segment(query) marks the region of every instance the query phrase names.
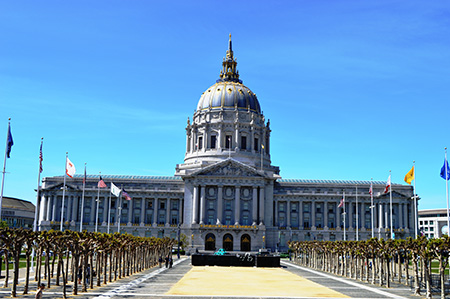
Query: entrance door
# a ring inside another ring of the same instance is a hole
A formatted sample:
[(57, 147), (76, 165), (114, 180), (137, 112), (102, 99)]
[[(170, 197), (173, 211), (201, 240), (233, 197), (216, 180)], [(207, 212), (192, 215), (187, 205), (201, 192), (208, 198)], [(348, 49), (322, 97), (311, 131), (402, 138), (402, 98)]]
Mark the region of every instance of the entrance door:
[(230, 234), (225, 234), (223, 238), (223, 247), (225, 251), (233, 251), (233, 236)]
[(251, 239), (249, 235), (247, 234), (243, 234), (241, 238), (241, 251), (251, 251)]
[(210, 233), (206, 235), (205, 240), (205, 250), (210, 250), (214, 251), (216, 248), (215, 243), (216, 239), (214, 234)]

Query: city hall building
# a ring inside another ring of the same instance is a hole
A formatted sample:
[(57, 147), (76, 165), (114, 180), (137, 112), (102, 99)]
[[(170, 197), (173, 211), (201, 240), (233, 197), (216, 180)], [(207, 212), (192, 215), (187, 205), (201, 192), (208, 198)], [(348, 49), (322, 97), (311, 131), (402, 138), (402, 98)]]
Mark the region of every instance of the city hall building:
[[(388, 237), (390, 224), (390, 195), (384, 194), (385, 182), (373, 181), (373, 207), (369, 190), (371, 181), (316, 180), (308, 179), (283, 179), (280, 175), (280, 168), (271, 164), (271, 132), (270, 122), (262, 113), (260, 104), (255, 94), (245, 86), (239, 76), (230, 38), (228, 49), (223, 60), (219, 79), (201, 95), (192, 118), (187, 120), (185, 157), (183, 163), (176, 165), (175, 176), (137, 176), (101, 175), (109, 188), (102, 189), (98, 198), (98, 176), (88, 175), (83, 197), (83, 174), (67, 179), (63, 208), (63, 176), (44, 177), (40, 195), (39, 210), (39, 230), (59, 229), (62, 220), (64, 229), (79, 230), (81, 221), (83, 229), (94, 231), (97, 222), (99, 232), (126, 232), (134, 235), (176, 238), (178, 231), (187, 236), (191, 247), (201, 250), (256, 251), (261, 248), (276, 250), (286, 250), (288, 240), (342, 240), (346, 240), (366, 239), (372, 236), (372, 212), (376, 237)], [(414, 205), (412, 188), (408, 185), (392, 184), (392, 221), (396, 239), (414, 235)], [(110, 196), (109, 187), (110, 182), (127, 191), (132, 200)], [(345, 191), (345, 205), (339, 206)], [(62, 207), (64, 218), (60, 219)]]

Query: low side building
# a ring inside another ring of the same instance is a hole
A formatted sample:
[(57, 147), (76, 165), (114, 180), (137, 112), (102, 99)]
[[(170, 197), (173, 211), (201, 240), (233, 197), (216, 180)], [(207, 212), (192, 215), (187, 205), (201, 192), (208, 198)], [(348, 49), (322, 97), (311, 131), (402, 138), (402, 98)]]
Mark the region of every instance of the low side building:
[(418, 213), (419, 229), (420, 233), (428, 238), (440, 238), (444, 234), (448, 234), (447, 209), (428, 209), (426, 210), (419, 210)]
[(31, 202), (20, 199), (9, 197), (2, 197), (2, 205), (1, 216), (2, 220), (7, 222), (8, 226), (11, 228), (22, 228), (33, 229), (33, 225), (35, 213), (35, 205)]

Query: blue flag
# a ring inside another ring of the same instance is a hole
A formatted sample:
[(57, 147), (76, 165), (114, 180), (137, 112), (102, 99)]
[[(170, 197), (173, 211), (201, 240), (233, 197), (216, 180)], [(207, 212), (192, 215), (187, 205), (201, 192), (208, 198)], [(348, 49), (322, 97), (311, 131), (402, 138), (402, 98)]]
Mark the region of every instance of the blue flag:
[(8, 126), (8, 130), (7, 143), (7, 147), (6, 152), (7, 158), (10, 158), (10, 155), (11, 149), (14, 143), (13, 140), (11, 132), (10, 126)]
[(444, 179), (449, 180), (450, 178), (450, 170), (447, 159), (445, 157), (444, 164), (441, 169), (440, 176)]

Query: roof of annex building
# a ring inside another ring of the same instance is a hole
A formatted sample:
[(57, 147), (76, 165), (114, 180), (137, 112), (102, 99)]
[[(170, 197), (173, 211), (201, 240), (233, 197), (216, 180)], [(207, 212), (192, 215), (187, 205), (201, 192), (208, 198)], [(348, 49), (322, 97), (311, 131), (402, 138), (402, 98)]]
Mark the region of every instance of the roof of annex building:
[(438, 214), (445, 214), (446, 217), (447, 209), (425, 209), (423, 210), (419, 210), (418, 213), (421, 216), (433, 215)]
[[(354, 185), (370, 185), (371, 182), (374, 185), (386, 185), (387, 181), (378, 181), (356, 180), (334, 180), (312, 179), (277, 179), (277, 182), (282, 183), (292, 183), (315, 184), (331, 184)], [(182, 181), (182, 178), (178, 176), (155, 176), (133, 175), (101, 175), (104, 180), (114, 179), (137, 180), (161, 180), (178, 181)], [(90, 175), (86, 175), (86, 179), (98, 179), (99, 175), (88, 174)], [(82, 174), (75, 174), (74, 177), (79, 179), (85, 176)], [(54, 176), (54, 178), (63, 178), (63, 176)], [(394, 183), (392, 185), (402, 186), (404, 185)]]
[(32, 203), (28, 201), (20, 199), (9, 197), (3, 196), (2, 201), (2, 208), (6, 208), (23, 210), (34, 211), (36, 206)]
[[(103, 175), (102, 173), (101, 177), (105, 180), (106, 179), (118, 179), (139, 180), (164, 180), (181, 181), (182, 179), (181, 177), (171, 176), (150, 176), (128, 175)], [(87, 179), (98, 179), (100, 175), (93, 175), (91, 174), (86, 176)], [(75, 173), (74, 178), (82, 178), (85, 176), (82, 174), (76, 174)], [(54, 176), (57, 178), (63, 178), (63, 176)]]
[[(331, 184), (352, 185), (370, 185), (371, 182), (374, 185), (386, 185), (387, 181), (374, 181), (352, 180), (331, 180), (309, 179), (278, 179), (277, 181), (281, 183), (299, 183), (320, 184)], [(395, 184), (395, 183), (392, 185), (401, 185), (399, 184)]]

